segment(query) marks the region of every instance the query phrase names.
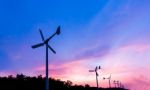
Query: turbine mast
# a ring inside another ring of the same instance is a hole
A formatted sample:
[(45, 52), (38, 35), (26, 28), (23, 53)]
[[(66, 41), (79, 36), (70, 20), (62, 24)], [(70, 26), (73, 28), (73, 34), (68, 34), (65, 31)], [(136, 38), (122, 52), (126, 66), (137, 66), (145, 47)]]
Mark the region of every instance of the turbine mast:
[(95, 72), (96, 76), (96, 78), (97, 90), (99, 90), (98, 77), (99, 76), (97, 70), (102, 68), (100, 66), (96, 66), (95, 70), (89, 70), (89, 72)]
[(47, 43), (56, 35), (59, 35), (60, 33), (60, 27), (59, 25), (55, 33), (51, 35), (48, 39), (45, 40), (43, 34), (41, 30), (39, 29), (41, 37), (43, 42), (32, 46), (33, 49), (40, 47), (44, 45), (45, 45), (46, 49), (46, 71), (45, 69), (46, 73), (45, 76), (46, 74), (46, 84), (45, 89), (48, 90), (49, 90), (49, 79), (48, 75), (49, 77), (48, 68), (48, 49), (49, 49), (55, 54), (56, 54), (55, 50)]

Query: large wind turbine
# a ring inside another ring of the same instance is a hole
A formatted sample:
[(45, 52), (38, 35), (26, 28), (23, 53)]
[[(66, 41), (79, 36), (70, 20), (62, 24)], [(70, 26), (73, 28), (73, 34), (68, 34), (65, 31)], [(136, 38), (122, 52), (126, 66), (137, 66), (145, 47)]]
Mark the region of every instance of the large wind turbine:
[(56, 54), (55, 50), (47, 43), (56, 35), (59, 35), (60, 33), (60, 27), (59, 25), (55, 33), (48, 38), (46, 39), (45, 40), (43, 34), (41, 30), (39, 30), (40, 32), (41, 37), (43, 42), (32, 46), (33, 49), (40, 47), (45, 45), (46, 47), (46, 90), (49, 90), (49, 84), (48, 71), (48, 48), (55, 54)]
[(102, 68), (100, 66), (96, 66), (95, 70), (89, 70), (89, 72), (95, 72), (96, 74), (96, 80), (97, 86), (97, 90), (99, 90), (98, 79), (98, 75), (99, 77), (97, 70)]

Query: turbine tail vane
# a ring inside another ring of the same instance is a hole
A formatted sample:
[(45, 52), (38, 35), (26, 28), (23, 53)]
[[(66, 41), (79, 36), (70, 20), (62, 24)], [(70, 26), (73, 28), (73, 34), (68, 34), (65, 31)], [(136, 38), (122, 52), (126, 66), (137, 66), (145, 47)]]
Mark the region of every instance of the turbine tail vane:
[(41, 29), (39, 29), (42, 40), (43, 41), (44, 41), (44, 37), (42, 32)]
[(58, 26), (56, 33), (58, 36), (60, 33), (60, 26)]
[(45, 43), (46, 43), (57, 34), (58, 36), (60, 33), (60, 27), (59, 25), (55, 33), (46, 40)]
[(44, 45), (44, 43), (38, 43), (40, 44), (33, 45), (32, 48), (37, 48)]
[(99, 66), (99, 69), (101, 69), (101, 66)]

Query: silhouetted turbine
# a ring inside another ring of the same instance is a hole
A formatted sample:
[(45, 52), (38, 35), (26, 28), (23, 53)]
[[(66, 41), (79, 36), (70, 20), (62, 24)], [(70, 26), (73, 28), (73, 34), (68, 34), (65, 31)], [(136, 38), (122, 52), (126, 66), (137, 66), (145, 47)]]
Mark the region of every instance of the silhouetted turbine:
[(119, 81), (119, 86), (120, 88), (124, 88), (124, 85), (120, 82)]
[(119, 88), (120, 87), (119, 82), (120, 81), (115, 81), (115, 79), (113, 83), (115, 84), (115, 88), (118, 87)]
[(59, 35), (60, 33), (60, 27), (59, 25), (55, 33), (47, 39), (45, 41), (43, 34), (41, 30), (39, 29), (41, 37), (43, 42), (32, 46), (33, 49), (36, 48), (40, 47), (45, 45), (46, 47), (46, 90), (49, 90), (49, 85), (48, 72), (48, 48), (55, 54), (56, 54), (55, 50), (49, 45), (48, 46), (48, 42), (56, 35)]
[(117, 81), (116, 83), (115, 79), (113, 82), (115, 86), (116, 89), (116, 87)]
[(115, 81), (117, 82), (118, 89), (120, 86), (119, 85), (119, 81)]
[(109, 86), (110, 90), (111, 90), (111, 75), (107, 78), (103, 77), (104, 80), (107, 79), (109, 80)]
[(99, 76), (97, 72), (98, 69), (102, 69), (101, 68), (100, 66), (96, 66), (95, 70), (89, 70), (89, 72), (95, 72), (96, 74), (96, 80), (97, 86), (97, 90), (99, 89), (98, 80), (98, 76)]

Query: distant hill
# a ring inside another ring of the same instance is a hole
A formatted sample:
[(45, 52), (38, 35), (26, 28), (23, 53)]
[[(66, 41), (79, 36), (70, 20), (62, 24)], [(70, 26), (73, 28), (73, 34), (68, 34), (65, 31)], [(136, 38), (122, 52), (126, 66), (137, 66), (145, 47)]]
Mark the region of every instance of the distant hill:
[[(42, 78), (42, 75), (40, 75), (37, 77), (32, 77), (26, 76), (22, 74), (18, 75), (20, 74), (17, 74), (16, 77), (14, 77), (11, 75), (10, 75), (7, 77), (0, 77), (0, 90), (45, 90), (45, 78)], [(88, 84), (84, 86), (80, 85), (72, 85), (74, 84), (70, 81), (62, 81), (58, 79), (55, 79), (49, 78), (49, 86), (50, 90), (97, 90), (97, 88), (95, 87), (90, 87), (90, 85), (88, 85)], [(118, 88), (111, 88), (111, 90), (127, 90), (128, 89)], [(99, 88), (99, 90), (110, 90), (109, 88)]]

